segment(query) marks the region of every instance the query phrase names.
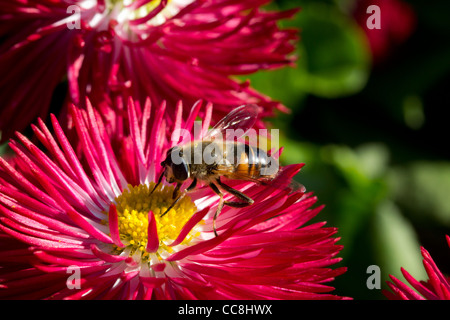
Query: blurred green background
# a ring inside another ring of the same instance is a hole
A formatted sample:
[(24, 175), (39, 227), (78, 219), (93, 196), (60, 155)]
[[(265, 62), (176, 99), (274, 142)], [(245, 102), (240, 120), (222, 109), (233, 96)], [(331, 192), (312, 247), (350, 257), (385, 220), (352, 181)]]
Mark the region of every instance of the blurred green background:
[[(450, 3), (446, 1), (430, 3), (424, 0), (406, 1), (387, 0), (305, 1), (278, 0), (276, 6), (282, 9), (297, 7), (302, 8), (293, 20), (283, 22), (283, 26), (301, 28), (301, 37), (297, 53), (299, 57), (296, 67), (255, 74), (250, 77), (252, 85), (266, 94), (282, 102), (292, 110), (291, 115), (281, 114), (271, 123), (283, 133), (280, 143), (285, 147), (282, 157), (283, 164), (306, 163), (305, 167), (297, 177), (326, 207), (315, 219), (339, 228), (340, 244), (344, 245), (341, 265), (348, 267), (348, 272), (334, 280), (335, 293), (359, 299), (385, 299), (380, 290), (369, 290), (366, 284), (368, 265), (380, 266), (382, 288), (386, 288), (389, 273), (403, 280), (400, 270), (402, 266), (419, 280), (428, 279), (422, 264), (420, 245), (426, 248), (444, 273), (450, 274), (450, 252), (445, 240), (445, 234), (450, 234), (450, 148), (446, 140), (447, 124), (445, 109), (450, 107)], [(365, 11), (370, 4), (378, 5), (381, 12), (381, 29), (369, 30), (365, 22), (371, 15)]]
[[(421, 0), (408, 1), (392, 0), (278, 0), (268, 6), (283, 9), (302, 7), (301, 11), (291, 20), (282, 22), (282, 26), (299, 28), (301, 37), (297, 51), (299, 57), (296, 67), (258, 73), (248, 77), (255, 88), (281, 102), (292, 110), (291, 114), (281, 114), (271, 121), (273, 128), (279, 128), (282, 134), (280, 144), (285, 147), (282, 157), (283, 164), (302, 163), (307, 164), (296, 178), (318, 197), (318, 203), (327, 205), (314, 221), (328, 221), (327, 226), (338, 227), (339, 244), (344, 245), (339, 266), (348, 266), (348, 271), (330, 284), (337, 289), (333, 293), (358, 299), (385, 299), (380, 290), (369, 290), (366, 284), (368, 277), (367, 268), (371, 265), (379, 265), (381, 272), (383, 289), (390, 273), (403, 280), (399, 267), (403, 267), (419, 280), (427, 280), (420, 253), (421, 244), (429, 251), (442, 271), (450, 275), (450, 252), (445, 240), (445, 234), (450, 234), (450, 149), (446, 140), (447, 119), (445, 109), (450, 107), (450, 3), (446, 1), (432, 2)], [(372, 15), (365, 12), (370, 4), (378, 5), (381, 11), (381, 29), (368, 30), (364, 22)], [(0, 154), (6, 151), (5, 146), (0, 146)]]

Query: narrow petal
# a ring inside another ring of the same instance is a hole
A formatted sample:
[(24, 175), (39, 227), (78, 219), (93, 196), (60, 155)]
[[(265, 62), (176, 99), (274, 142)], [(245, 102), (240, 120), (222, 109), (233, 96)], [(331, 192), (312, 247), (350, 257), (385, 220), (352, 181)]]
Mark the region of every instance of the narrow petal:
[(178, 236), (169, 246), (175, 246), (181, 243), (192, 229), (192, 228), (200, 222), (205, 216), (209, 211), (209, 207), (195, 213), (191, 218), (183, 227)]
[(112, 240), (114, 244), (122, 248), (126, 246), (121, 242), (120, 238), (118, 220), (118, 216), (116, 206), (113, 204), (111, 204), (109, 209), (108, 216), (108, 220), (111, 237)]
[(77, 212), (73, 210), (71, 210), (67, 212), (68, 216), (79, 226), (95, 238), (105, 243), (113, 243), (112, 239), (107, 235), (95, 227), (92, 221), (89, 222), (89, 221)]
[(147, 233), (148, 235), (148, 240), (146, 248), (146, 251), (150, 253), (157, 252), (157, 251), (159, 247), (159, 240), (157, 231), (156, 220), (154, 215), (152, 211), (149, 211), (148, 216), (148, 222), (149, 220)]
[(99, 248), (96, 244), (91, 244), (91, 249), (94, 255), (98, 257), (100, 259), (110, 263), (114, 263), (123, 261), (128, 257), (124, 255), (123, 256), (111, 254), (105, 252), (100, 249)]

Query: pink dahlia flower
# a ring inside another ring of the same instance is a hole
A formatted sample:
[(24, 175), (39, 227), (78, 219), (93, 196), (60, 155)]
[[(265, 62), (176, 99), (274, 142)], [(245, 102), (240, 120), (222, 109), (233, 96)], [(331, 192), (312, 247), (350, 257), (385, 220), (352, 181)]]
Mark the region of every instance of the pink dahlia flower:
[[(82, 108), (87, 95), (108, 119), (111, 113), (103, 102), (106, 96), (114, 104), (116, 95), (131, 97), (142, 105), (148, 96), (155, 106), (166, 100), (169, 108), (179, 100), (192, 104), (200, 98), (215, 103), (214, 121), (220, 119), (232, 109), (242, 104), (257, 103), (265, 109), (261, 116), (271, 116), (274, 108), (285, 109), (282, 105), (259, 93), (250, 87), (248, 82), (241, 82), (232, 77), (292, 64), (294, 59), (290, 54), (294, 49), (293, 41), (297, 38), (296, 30), (280, 30), (276, 23), (281, 19), (290, 17), (297, 11), (271, 12), (260, 8), (270, 0), (248, 0), (244, 1), (224, 0), (155, 0), (151, 1), (75, 0), (0, 0), (0, 39), (0, 55), (1, 93), (0, 128), (4, 140), (11, 136), (15, 130), (22, 130), (39, 116), (46, 117), (54, 89), (63, 79), (67, 79), (71, 102)], [(120, 106), (116, 106), (114, 112), (120, 111)]]
[[(224, 207), (216, 222), (218, 236), (214, 236), (212, 220), (220, 198), (210, 188), (199, 186), (165, 215), (161, 216), (172, 201), (173, 186), (164, 182), (149, 196), (162, 169), (160, 163), (173, 142), (168, 139), (168, 134), (179, 128), (190, 130), (201, 107), (200, 102), (193, 107), (186, 121), (182, 116), (182, 104), (177, 105), (174, 125), (169, 126), (164, 116), (167, 112), (164, 102), (156, 111), (156, 117), (150, 117), (150, 104), (146, 104), (145, 111), (139, 116), (131, 100), (128, 106), (130, 136), (124, 136), (121, 142), (113, 146), (105, 132), (101, 117), (88, 105), (87, 110), (71, 107), (71, 112), (80, 142), (83, 161), (79, 161), (56, 119), (52, 115), (53, 133), (40, 121), (33, 129), (46, 151), (40, 149), (21, 134), (17, 135), (20, 142), (12, 141), (11, 146), (18, 156), (12, 164), (0, 159), (0, 298), (65, 299), (342, 299), (329, 293), (334, 289), (326, 284), (345, 271), (344, 267), (332, 269), (332, 265), (340, 261), (336, 256), (342, 248), (333, 237), (337, 228), (324, 227), (324, 223), (305, 224), (320, 211), (321, 207), (312, 208), (316, 198), (299, 191), (292, 192), (252, 182), (234, 181), (231, 185), (254, 199), (254, 204), (245, 208)], [(284, 167), (281, 178), (289, 180), (300, 170), (301, 164)], [(213, 105), (207, 104), (205, 112), (211, 114)], [(209, 120), (205, 119), (203, 128), (208, 128)], [(145, 130), (151, 121), (151, 130)]]
[[(410, 275), (406, 270), (402, 268), (401, 271), (406, 280), (409, 282), (409, 286), (390, 274), (392, 282), (388, 282), (388, 285), (392, 292), (385, 290), (384, 295), (391, 300), (450, 300), (450, 277), (445, 275), (440, 271), (428, 251), (422, 247), (421, 252), (424, 259), (423, 264), (429, 278), (428, 281), (419, 281)], [(450, 237), (446, 236), (447, 243), (450, 247)]]

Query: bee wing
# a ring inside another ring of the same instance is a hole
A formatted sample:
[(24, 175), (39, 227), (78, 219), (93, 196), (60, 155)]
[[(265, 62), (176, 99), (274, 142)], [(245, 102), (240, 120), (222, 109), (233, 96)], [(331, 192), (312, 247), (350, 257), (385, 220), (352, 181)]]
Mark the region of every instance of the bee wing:
[(292, 179), (293, 180), (286, 180), (278, 175), (274, 178), (269, 180), (262, 180), (262, 184), (265, 185), (281, 190), (285, 190), (289, 191), (289, 194), (293, 193), (298, 191), (303, 193), (307, 192), (305, 186), (298, 182)]
[(306, 187), (302, 184), (292, 179), (287, 187), (290, 191), (290, 193), (291, 193), (298, 191), (304, 193), (306, 192)]
[[(276, 188), (289, 191), (289, 193), (293, 193), (298, 191), (304, 193), (306, 192), (306, 189), (304, 185), (294, 180), (294, 177), (289, 174), (286, 169), (288, 167), (282, 167), (278, 172), (274, 178), (269, 182), (271, 186), (275, 187)], [(291, 178), (287, 177), (291, 176)]]
[(227, 136), (226, 131), (229, 129), (234, 130), (234, 138), (238, 139), (244, 135), (252, 128), (256, 121), (259, 113), (259, 107), (254, 104), (246, 104), (248, 105), (243, 105), (233, 110), (217, 123), (203, 138), (203, 140), (210, 140), (219, 139), (226, 140), (223, 138)]
[[(282, 175), (283, 167), (274, 177), (266, 178), (255, 178), (243, 172), (237, 173), (235, 172), (227, 178), (233, 180), (237, 180), (248, 181), (253, 182), (259, 185), (267, 186), (281, 190), (286, 190), (290, 193), (298, 192), (305, 193), (306, 191), (305, 186), (298, 182), (293, 179), (287, 179)], [(225, 176), (228, 172), (228, 167), (222, 167), (219, 165), (217, 169), (219, 174), (222, 172)]]

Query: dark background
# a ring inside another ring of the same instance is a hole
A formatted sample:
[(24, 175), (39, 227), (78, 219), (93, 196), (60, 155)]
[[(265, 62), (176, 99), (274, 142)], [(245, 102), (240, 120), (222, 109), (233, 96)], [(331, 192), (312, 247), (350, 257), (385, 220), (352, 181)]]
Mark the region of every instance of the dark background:
[[(335, 293), (357, 299), (385, 299), (380, 290), (369, 290), (366, 284), (368, 277), (367, 268), (372, 264), (380, 267), (382, 289), (391, 274), (403, 280), (399, 267), (403, 267), (419, 280), (426, 280), (427, 276), (422, 265), (420, 245), (426, 248), (444, 273), (450, 274), (450, 251), (445, 240), (445, 234), (450, 235), (450, 150), (448, 140), (448, 122), (446, 110), (450, 105), (450, 5), (449, 1), (351, 0), (279, 0), (268, 7), (282, 9), (297, 7), (303, 8), (293, 20), (281, 22), (284, 27), (295, 27), (301, 30), (297, 53), (299, 57), (296, 67), (258, 73), (242, 79), (250, 79), (253, 86), (269, 96), (282, 102), (293, 111), (289, 114), (280, 114), (269, 122), (275, 128), (279, 128), (282, 134), (280, 143), (285, 147), (282, 157), (283, 164), (302, 163), (307, 164), (296, 178), (318, 197), (318, 203), (327, 205), (313, 221), (328, 221), (327, 226), (337, 227), (343, 250), (339, 256), (344, 259), (338, 265), (348, 267), (348, 271), (329, 284), (336, 288)], [(370, 16), (365, 10), (372, 4), (380, 7), (381, 29), (369, 30), (365, 23)], [(54, 95), (53, 106), (61, 106), (67, 88), (62, 83)], [(6, 152), (6, 146), (0, 146), (0, 153)]]
[[(344, 245), (340, 265), (348, 267), (348, 272), (331, 283), (338, 294), (360, 299), (385, 299), (380, 290), (369, 290), (366, 286), (368, 265), (380, 266), (382, 288), (387, 288), (385, 282), (391, 274), (403, 280), (400, 270), (402, 266), (420, 281), (428, 278), (422, 264), (419, 246), (425, 246), (443, 273), (450, 274), (450, 252), (444, 236), (450, 233), (450, 150), (448, 140), (448, 121), (446, 109), (450, 107), (450, 3), (443, 1), (369, 1), (294, 1), (281, 0), (276, 2), (279, 9), (300, 6), (301, 10), (293, 21), (285, 21), (282, 25), (301, 28), (297, 67), (256, 74), (250, 77), (253, 85), (266, 94), (281, 101), (292, 110), (291, 114), (272, 120), (273, 127), (280, 128), (282, 133), (281, 144), (286, 147), (282, 157), (284, 163), (306, 163), (305, 167), (297, 177), (327, 207), (314, 219), (328, 222), (328, 226), (338, 227), (339, 244)], [(365, 22), (371, 15), (365, 11), (372, 3), (380, 7), (381, 29), (369, 30)]]

